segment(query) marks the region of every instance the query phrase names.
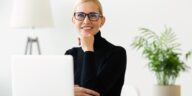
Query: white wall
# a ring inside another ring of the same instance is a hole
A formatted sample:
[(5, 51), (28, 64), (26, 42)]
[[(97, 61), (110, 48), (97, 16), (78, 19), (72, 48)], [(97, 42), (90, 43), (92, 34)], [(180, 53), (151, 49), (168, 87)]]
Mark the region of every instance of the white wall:
[[(192, 29), (191, 30), (192, 20), (192, 1), (190, 0), (111, 0), (113, 1), (105, 0), (100, 0), (104, 8), (104, 13), (106, 16), (106, 23), (101, 30), (103, 36), (113, 43), (125, 47), (127, 51), (127, 66), (126, 79), (125, 83), (127, 84), (136, 86), (140, 91), (141, 96), (151, 96), (152, 86), (156, 83), (154, 75), (149, 71), (146, 65), (146, 60), (140, 54), (140, 53), (130, 47), (130, 45), (135, 36), (139, 34), (138, 29), (140, 27), (147, 27), (152, 29), (158, 32), (163, 31), (164, 25), (167, 25), (168, 27), (172, 27), (178, 36), (179, 40), (182, 44), (182, 48), (186, 51), (192, 48), (192, 44), (189, 42), (192, 41), (191, 35)], [(76, 46), (76, 33), (71, 22), (72, 10), (72, 6), (75, 0), (51, 0), (53, 9), (53, 13), (55, 24), (55, 29), (46, 29), (36, 30), (35, 33), (39, 36), (42, 52), (44, 54), (48, 54), (62, 55), (65, 51), (73, 46)], [(12, 0), (0, 0), (0, 59), (0, 96), (11, 96), (11, 89), (10, 66), (10, 59), (11, 55), (16, 54), (24, 54), (24, 49), (26, 41), (26, 37), (28, 36), (30, 30), (17, 30), (9, 28), (9, 18), (11, 11), (11, 7)], [(181, 74), (181, 78), (176, 82), (182, 86), (182, 96), (190, 96), (191, 94), (190, 89), (192, 89), (192, 75), (191, 71)], [(192, 64), (192, 59), (187, 63)]]

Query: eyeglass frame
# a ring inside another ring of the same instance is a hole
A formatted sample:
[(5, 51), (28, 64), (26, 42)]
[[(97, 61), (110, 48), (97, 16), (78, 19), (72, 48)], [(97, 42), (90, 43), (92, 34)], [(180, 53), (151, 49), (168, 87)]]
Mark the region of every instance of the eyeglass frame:
[[(103, 17), (103, 15), (102, 15), (98, 12), (91, 12), (87, 13), (81, 12), (74, 12), (74, 15), (73, 15), (76, 20), (80, 21), (84, 21), (87, 16), (89, 20), (92, 21), (98, 21), (100, 17)], [(76, 14), (79, 13), (81, 13), (85, 15), (85, 17), (81, 20), (76, 18)], [(94, 14), (98, 14), (96, 15), (98, 16), (96, 20), (91, 20), (91, 19), (90, 15), (94, 13)]]

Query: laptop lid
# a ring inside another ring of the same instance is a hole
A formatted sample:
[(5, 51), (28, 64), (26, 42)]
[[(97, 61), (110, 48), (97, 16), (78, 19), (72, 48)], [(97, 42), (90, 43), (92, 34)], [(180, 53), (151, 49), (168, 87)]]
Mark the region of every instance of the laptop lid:
[(20, 56), (13, 56), (12, 59), (12, 96), (74, 96), (74, 89), (73, 70), (73, 61), (71, 56), (65, 56), (67, 55), (62, 56), (58, 56), (56, 55), (52, 56), (46, 55), (24, 55)]

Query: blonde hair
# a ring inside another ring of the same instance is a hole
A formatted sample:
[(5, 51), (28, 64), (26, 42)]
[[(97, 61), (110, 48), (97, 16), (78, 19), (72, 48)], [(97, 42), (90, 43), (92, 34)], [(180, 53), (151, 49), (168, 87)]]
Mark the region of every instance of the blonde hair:
[(74, 5), (73, 9), (74, 13), (76, 9), (79, 4), (87, 2), (92, 2), (96, 4), (98, 8), (101, 15), (103, 15), (103, 11), (102, 6), (99, 0), (77, 0)]

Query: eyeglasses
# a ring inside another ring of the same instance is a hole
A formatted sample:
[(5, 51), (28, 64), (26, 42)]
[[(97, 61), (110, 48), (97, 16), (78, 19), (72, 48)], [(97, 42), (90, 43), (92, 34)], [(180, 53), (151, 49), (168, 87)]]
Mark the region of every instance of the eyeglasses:
[(75, 19), (81, 21), (83, 21), (86, 17), (87, 15), (90, 21), (95, 21), (99, 20), (99, 18), (103, 15), (100, 15), (100, 13), (93, 12), (87, 13), (89, 14), (82, 12), (75, 12), (74, 15)]

